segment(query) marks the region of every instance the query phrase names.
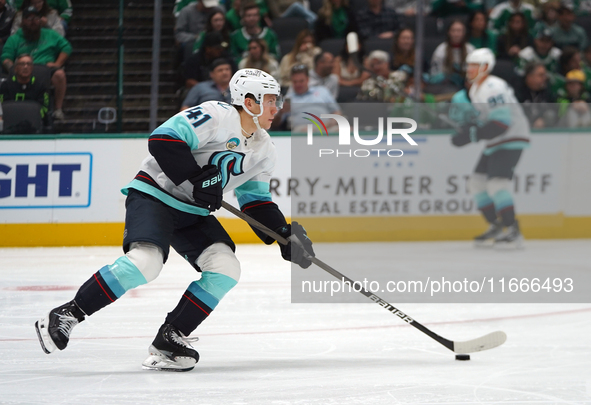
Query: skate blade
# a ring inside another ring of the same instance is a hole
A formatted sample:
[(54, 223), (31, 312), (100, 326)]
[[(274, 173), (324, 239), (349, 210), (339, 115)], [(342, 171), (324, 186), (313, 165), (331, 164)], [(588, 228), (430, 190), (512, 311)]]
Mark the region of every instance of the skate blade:
[(524, 249), (523, 237), (521, 237), (513, 241), (508, 242), (504, 241), (499, 241), (495, 242), (494, 247), (495, 250), (503, 251), (503, 250), (507, 251), (512, 250), (519, 250)]
[(474, 247), (480, 249), (492, 249), (495, 243), (494, 239), (486, 239), (488, 240), (476, 241), (475, 239), (474, 243)]
[(142, 368), (146, 370), (164, 371), (181, 372), (191, 371), (196, 365), (196, 360), (191, 357), (185, 357), (177, 356), (172, 360), (160, 352), (152, 346), (150, 348), (150, 355), (142, 364)]
[(47, 326), (47, 319), (49, 319), (49, 316), (47, 317), (35, 322), (35, 329), (42, 349), (46, 354), (50, 354), (58, 348), (56, 347), (48, 333)]

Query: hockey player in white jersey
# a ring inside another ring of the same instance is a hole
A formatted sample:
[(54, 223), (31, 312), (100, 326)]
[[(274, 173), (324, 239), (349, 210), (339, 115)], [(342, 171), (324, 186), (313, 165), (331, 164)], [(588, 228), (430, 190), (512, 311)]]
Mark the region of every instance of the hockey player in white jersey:
[[(523, 149), (529, 147), (530, 137), (530, 128), (521, 106), (516, 99), (512, 88), (501, 78), (490, 75), (495, 63), (495, 56), (488, 48), (483, 48), (472, 51), (466, 58), (467, 68), (466, 77), (470, 91), (457, 93), (452, 100), (451, 118), (461, 122), (462, 127), (452, 139), (452, 143), (457, 146), (461, 146), (482, 140), (487, 144), (471, 177), (470, 186), (478, 208), (490, 225), (487, 231), (475, 238), (476, 245), (514, 246), (520, 247), (523, 239), (516, 219), (511, 187), (514, 170), (520, 158)], [(458, 117), (458, 111), (464, 111), (464, 117)], [(456, 103), (469, 103), (464, 105)]]
[[(80, 288), (72, 301), (51, 310), (46, 317), (36, 322), (35, 327), (43, 350), (49, 354), (56, 349), (63, 350), (67, 346), (73, 326), (116, 300), (131, 289), (154, 280), (159, 274), (168, 257), (170, 245), (201, 274), (201, 279), (191, 283), (182, 295), (178, 304), (166, 317), (149, 349), (149, 356), (143, 363), (143, 368), (170, 371), (187, 371), (193, 369), (200, 357), (188, 336), (207, 318), (227, 292), (237, 284), (240, 274), (240, 265), (234, 253), (236, 245), (211, 212), (220, 208), (223, 192), (234, 190), (242, 210), (289, 240), (289, 244), (281, 247), (282, 257), (305, 268), (311, 265), (310, 257), (314, 255), (312, 244), (302, 226), (296, 223), (288, 224), (278, 207), (271, 200), (269, 181), (276, 162), (276, 153), (267, 130), (281, 105), (280, 86), (272, 76), (255, 69), (244, 69), (235, 73), (230, 82), (231, 104), (210, 101), (178, 113), (155, 130), (149, 138), (148, 144), (150, 155), (142, 162), (139, 173), (121, 192), (127, 194), (125, 227), (123, 245), (124, 255), (95, 273)], [(253, 230), (268, 245), (275, 241), (258, 231)]]

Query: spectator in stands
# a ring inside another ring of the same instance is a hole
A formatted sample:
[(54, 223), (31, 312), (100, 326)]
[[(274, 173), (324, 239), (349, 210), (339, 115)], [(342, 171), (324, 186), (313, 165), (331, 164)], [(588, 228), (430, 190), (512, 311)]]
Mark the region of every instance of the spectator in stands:
[(362, 40), (373, 37), (384, 38), (393, 38), (394, 34), (400, 27), (397, 13), (393, 9), (385, 8), (383, 4), (383, 0), (367, 0), (367, 7), (358, 11), (356, 15), (356, 21), (360, 38)]
[(6, 0), (0, 0), (0, 53), (3, 46), (7, 39), (11, 34), (11, 29), (13, 21), (15, 14), (15, 10), (11, 6), (6, 3)]
[(317, 17), (318, 16), (299, 0), (271, 0), (269, 3), (270, 10), (272, 18), (285, 17), (300, 18), (305, 19), (308, 24), (310, 29), (313, 29)]
[[(347, 43), (345, 43), (339, 55), (335, 58), (334, 67), (334, 72), (339, 78), (339, 86), (360, 86), (363, 82), (372, 75), (368, 71), (361, 68), (361, 64), (357, 64), (348, 51)], [(357, 57), (360, 63), (364, 60), (364, 53), (362, 43), (359, 43), (359, 49), (357, 53)]]
[(524, 66), (524, 78), (522, 84), (515, 89), (517, 99), (522, 105), (530, 124), (534, 128), (544, 128), (553, 126), (556, 122), (557, 114), (552, 104), (556, 102), (556, 99), (550, 91), (548, 87), (548, 73), (544, 64), (538, 61), (534, 61)]
[(314, 69), (309, 72), (309, 87), (320, 86), (325, 87), (330, 93), (335, 100), (338, 98), (339, 88), (339, 77), (334, 72), (334, 56), (329, 52), (321, 52), (314, 59)]
[(186, 6), (181, 10), (176, 21), (174, 31), (176, 43), (183, 49), (189, 43), (196, 40), (198, 35), (205, 29), (208, 15), (212, 9), (219, 6), (219, 0), (197, 0), (197, 1)]
[(525, 71), (525, 66), (534, 62), (538, 62), (543, 64), (548, 72), (553, 73), (557, 71), (560, 56), (562, 52), (557, 48), (553, 46), (552, 33), (551, 29), (543, 29), (545, 30), (538, 31), (535, 38), (532, 46), (529, 46), (520, 51), (518, 55), (518, 64), (516, 71), (519, 75), (523, 76)]
[(499, 4), (492, 9), (489, 14), (490, 22), (490, 28), (498, 32), (502, 32), (507, 26), (508, 21), (511, 16), (516, 13), (521, 13), (526, 17), (528, 27), (534, 27), (536, 18), (537, 18), (536, 9), (530, 4), (522, 2), (522, 0), (509, 0)]
[(465, 72), (465, 60), (468, 53), (475, 49), (474, 46), (466, 42), (466, 28), (462, 21), (458, 20), (453, 20), (450, 24), (447, 31), (446, 41), (437, 46), (431, 59), (431, 69), (430, 67), (431, 81), (434, 83), (441, 83), (450, 82), (459, 87), (463, 87)]
[(0, 103), (11, 101), (34, 101), (39, 103), (39, 112), (44, 121), (46, 127), (48, 126), (49, 90), (43, 82), (35, 79), (33, 75), (33, 58), (27, 54), (21, 54), (16, 59), (14, 67), (14, 74), (0, 83)]
[(41, 28), (41, 20), (39, 11), (34, 7), (30, 7), (23, 11), (22, 28), (8, 38), (2, 52), (1, 58), (3, 66), (8, 72), (12, 68), (18, 55), (24, 53), (32, 54), (34, 63), (46, 66), (51, 69), (51, 82), (55, 89), (54, 98), (55, 109), (53, 113), (54, 119), (64, 120), (64, 114), (62, 109), (66, 91), (66, 76), (63, 67), (72, 50), (70, 43), (53, 30)]
[(497, 44), (497, 36), (495, 32), (487, 28), (489, 23), (487, 14), (482, 11), (478, 10), (470, 13), (467, 22), (467, 41), (477, 49), (482, 48), (488, 48), (495, 51)]
[(586, 80), (585, 74), (579, 69), (569, 71), (566, 76), (565, 95), (558, 98), (559, 108), (559, 115), (561, 118), (561, 124), (571, 128), (580, 127), (587, 127), (591, 126), (591, 112), (588, 104), (591, 100), (589, 94), (584, 88), (584, 84)]
[(201, 47), (203, 43), (204, 38), (207, 33), (214, 32), (220, 32), (222, 35), (224, 40), (228, 45), (230, 42), (230, 37), (231, 33), (226, 21), (226, 18), (223, 10), (219, 8), (213, 8), (208, 15), (205, 30), (200, 33), (194, 43), (193, 48), (193, 53), (197, 52)]
[(227, 12), (225, 16), (226, 18), (227, 24), (232, 32), (241, 28), (242, 28), (241, 16), (241, 10), (242, 0), (233, 0), (231, 9)]
[(569, 6), (563, 4), (558, 11), (558, 22), (552, 27), (553, 33), (553, 39), (555, 44), (558, 48), (563, 49), (568, 46), (572, 46), (582, 50), (586, 48), (588, 42), (585, 30), (580, 26), (574, 23), (575, 18), (575, 14)]
[(238, 69), (251, 68), (258, 69), (270, 74), (279, 81), (279, 65), (276, 59), (268, 53), (266, 42), (262, 39), (256, 38), (252, 38), (249, 42), (247, 57), (243, 58), (238, 65)]
[(41, 24), (42, 28), (52, 29), (62, 36), (65, 36), (64, 26), (62, 24), (62, 20), (57, 11), (57, 10), (50, 8), (46, 0), (24, 0), (22, 4), (21, 9), (15, 16), (12, 27), (11, 34), (15, 34), (18, 29), (20, 29), (22, 20), (22, 11), (32, 6), (36, 8), (39, 12), (41, 17)]
[(372, 76), (368, 78), (362, 83), (360, 92), (357, 98), (363, 101), (394, 102), (401, 96), (400, 91), (404, 90), (407, 75), (404, 71), (404, 76), (390, 70), (390, 56), (387, 52), (380, 50), (375, 50), (370, 53), (368, 57), (367, 64)]
[(536, 22), (534, 26), (533, 31), (534, 37), (540, 31), (547, 29), (551, 29), (556, 24), (558, 17), (558, 11), (560, 7), (559, 3), (555, 1), (549, 1), (541, 5), (541, 14), (540, 19)]
[(410, 68), (414, 68), (415, 60), (415, 43), (414, 32), (409, 28), (404, 28), (396, 32), (394, 39), (392, 49), (392, 61), (391, 66), (393, 70), (397, 70), (407, 65)]
[(562, 53), (559, 59), (558, 69), (557, 73), (563, 76), (567, 76), (565, 75), (572, 70), (580, 69), (582, 61), (581, 54), (579, 50), (575, 47), (567, 47), (562, 50)]
[(319, 43), (323, 40), (331, 38), (345, 38), (348, 33), (352, 31), (357, 31), (354, 14), (349, 6), (349, 0), (323, 0), (323, 5), (318, 11), (318, 17), (315, 26), (315, 33), (316, 43)]
[(259, 6), (255, 3), (250, 2), (243, 5), (242, 12), (242, 28), (233, 32), (231, 36), (230, 46), (232, 54), (237, 61), (239, 61), (246, 56), (249, 41), (253, 38), (260, 38), (265, 40), (268, 46), (269, 52), (278, 60), (280, 53), (277, 35), (273, 30), (267, 27), (261, 28), (259, 24), (260, 21)]
[(190, 89), (198, 83), (209, 80), (210, 78), (210, 65), (217, 59), (222, 58), (228, 60), (232, 66), (232, 70), (236, 71), (237, 67), (228, 50), (228, 46), (220, 32), (215, 31), (205, 35), (202, 47), (199, 51), (191, 55), (186, 62), (184, 72), (186, 88)]
[(511, 15), (507, 23), (507, 30), (497, 38), (497, 59), (512, 60), (517, 60), (519, 52), (527, 47), (532, 45), (533, 41), (528, 29), (526, 17), (523, 13), (518, 12)]
[(433, 15), (439, 17), (447, 17), (452, 15), (456, 16), (464, 14), (468, 14), (477, 10), (483, 10), (482, 2), (477, 0), (435, 0), (431, 2), (432, 12)]
[[(303, 30), (297, 36), (294, 46), (291, 51), (282, 58), (280, 64), (280, 82), (281, 86), (289, 86), (291, 74), (291, 69), (293, 66), (303, 64), (307, 66), (310, 71), (314, 66), (314, 57), (322, 52), (322, 51), (319, 47), (315, 46), (314, 37), (311, 31), (307, 30)], [(308, 76), (308, 72), (306, 72), (306, 76)]]
[(233, 72), (231, 63), (228, 60), (220, 58), (215, 60), (209, 67), (210, 73), (210, 80), (204, 81), (196, 85), (190, 90), (182, 104), (181, 111), (200, 104), (206, 101), (216, 100), (230, 103), (230, 94), (229, 85)]
[[(282, 109), (280, 119), (285, 120), (291, 113), (291, 129), (295, 132), (306, 132), (309, 121), (306, 120), (302, 112), (306, 110), (306, 105), (313, 104), (315, 113), (320, 114), (341, 114), (340, 108), (336, 101), (324, 86), (309, 87), (309, 71), (307, 65), (301, 64), (292, 67), (291, 72), (291, 85), (285, 97), (289, 101), (287, 108)], [(330, 131), (337, 123), (333, 120), (326, 120), (327, 128)]]

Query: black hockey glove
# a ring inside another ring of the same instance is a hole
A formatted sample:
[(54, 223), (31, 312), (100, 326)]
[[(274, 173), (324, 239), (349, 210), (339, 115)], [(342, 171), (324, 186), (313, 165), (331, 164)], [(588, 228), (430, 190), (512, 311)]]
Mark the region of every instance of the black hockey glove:
[(476, 126), (472, 124), (464, 124), (461, 128), (457, 130), (457, 134), (452, 137), (452, 144), (458, 147), (463, 146), (472, 142), (475, 137), (476, 133)]
[(283, 258), (296, 264), (305, 269), (309, 267), (312, 263), (309, 257), (314, 257), (315, 255), (312, 245), (312, 241), (308, 237), (305, 229), (301, 225), (296, 222), (293, 222), (278, 229), (276, 232), (283, 237), (287, 239), (289, 243), (285, 245), (280, 244), (281, 253)]
[(223, 195), (222, 180), (222, 176), (218, 169), (218, 167), (213, 165), (207, 165), (202, 168), (203, 171), (200, 174), (189, 179), (190, 182), (194, 185), (193, 196), (197, 204), (211, 211), (214, 211), (222, 207), (221, 206)]

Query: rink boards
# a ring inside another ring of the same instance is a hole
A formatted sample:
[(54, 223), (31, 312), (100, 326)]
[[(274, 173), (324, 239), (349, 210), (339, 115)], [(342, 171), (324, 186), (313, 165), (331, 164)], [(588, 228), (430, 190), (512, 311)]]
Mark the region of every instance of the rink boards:
[[(306, 141), (305, 137), (273, 136), (278, 155), (278, 162), (271, 184), (272, 197), (285, 214), (302, 221), (315, 241), (347, 241), (458, 240), (470, 238), (485, 227), (471, 198), (467, 180), (482, 150), (482, 145), (470, 145), (464, 148), (455, 148), (450, 143), (448, 134), (413, 134), (418, 144), (415, 148), (405, 144), (381, 145), (367, 155), (359, 147), (341, 148), (339, 156), (327, 156), (321, 168), (307, 163), (306, 157), (299, 152)], [(106, 137), (75, 135), (52, 138), (31, 137), (0, 139), (0, 246), (45, 246), (118, 245), (122, 241), (125, 196), (118, 191), (134, 177), (142, 160), (147, 156), (147, 135)], [(512, 190), (522, 230), (526, 238), (591, 238), (591, 184), (585, 176), (591, 172), (591, 160), (586, 156), (591, 148), (591, 134), (583, 132), (554, 133), (545, 132), (532, 135), (532, 147), (525, 152), (517, 168)], [(258, 240), (247, 225), (221, 210), (217, 215), (236, 242), (254, 242)], [(225, 199), (236, 205), (233, 193), (227, 193)], [(315, 139), (316, 146), (329, 141), (325, 138)], [(403, 152), (386, 154), (392, 147)], [(348, 164), (332, 165), (337, 159)]]

